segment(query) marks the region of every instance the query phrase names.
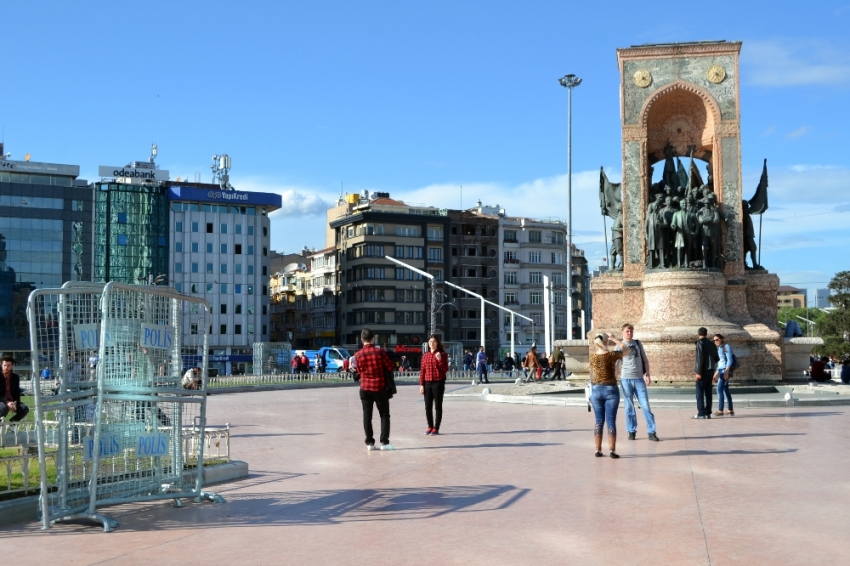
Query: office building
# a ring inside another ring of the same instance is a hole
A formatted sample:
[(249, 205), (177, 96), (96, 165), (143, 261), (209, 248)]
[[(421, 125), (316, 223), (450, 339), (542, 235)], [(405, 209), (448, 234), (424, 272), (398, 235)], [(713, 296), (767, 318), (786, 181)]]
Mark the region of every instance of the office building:
[[(220, 373), (252, 373), (253, 342), (269, 342), (269, 253), (270, 227), (268, 214), (281, 207), (281, 196), (276, 194), (223, 189), (217, 184), (175, 182), (166, 182), (170, 211), (168, 216), (170, 259), (167, 271), (169, 281), (178, 292), (204, 298), (210, 303), (209, 339), (210, 367)], [(191, 333), (196, 333), (202, 321), (199, 315), (190, 313), (183, 324)]]
[[(65, 282), (90, 280), (92, 276), (92, 187), (84, 180), (78, 179), (80, 166), (9, 159), (0, 143), (0, 352), (13, 354), (16, 359), (16, 371), (30, 374), (30, 345), (26, 308), (29, 294), (36, 288), (59, 287)], [(48, 360), (53, 365), (57, 360)]]
[(777, 289), (777, 306), (780, 308), (786, 307), (795, 308), (807, 308), (807, 290), (785, 285), (780, 285)]

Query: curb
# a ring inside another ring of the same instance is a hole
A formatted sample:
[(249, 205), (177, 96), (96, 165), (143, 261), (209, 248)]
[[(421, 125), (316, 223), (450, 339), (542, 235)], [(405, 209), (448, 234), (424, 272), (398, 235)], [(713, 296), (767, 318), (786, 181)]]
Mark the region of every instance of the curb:
[[(38, 514), (39, 496), (35, 495), (0, 502), (0, 526), (24, 522), (37, 521)], [(232, 461), (227, 463), (209, 467), (204, 469), (204, 488), (209, 485), (222, 483), (243, 478), (249, 476), (249, 468), (248, 463), (241, 461)]]

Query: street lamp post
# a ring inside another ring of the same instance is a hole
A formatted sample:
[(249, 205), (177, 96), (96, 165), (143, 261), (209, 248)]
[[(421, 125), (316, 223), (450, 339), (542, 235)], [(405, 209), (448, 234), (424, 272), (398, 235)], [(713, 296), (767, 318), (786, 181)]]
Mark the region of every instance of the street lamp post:
[(568, 145), (567, 149), (568, 167), (567, 208), (568, 208), (567, 229), (567, 286), (568, 290), (567, 311), (568, 339), (573, 339), (572, 298), (572, 219), (571, 196), (571, 98), (573, 88), (581, 85), (582, 79), (572, 74), (568, 74), (558, 80), (562, 87), (568, 88)]

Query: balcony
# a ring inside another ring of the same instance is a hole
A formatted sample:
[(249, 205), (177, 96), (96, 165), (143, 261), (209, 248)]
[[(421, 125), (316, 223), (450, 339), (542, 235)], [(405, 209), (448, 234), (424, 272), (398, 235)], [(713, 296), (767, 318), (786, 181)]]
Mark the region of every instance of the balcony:
[(519, 259), (511, 258), (505, 258), (503, 261), (504, 264), (513, 264), (517, 265), (521, 264)]

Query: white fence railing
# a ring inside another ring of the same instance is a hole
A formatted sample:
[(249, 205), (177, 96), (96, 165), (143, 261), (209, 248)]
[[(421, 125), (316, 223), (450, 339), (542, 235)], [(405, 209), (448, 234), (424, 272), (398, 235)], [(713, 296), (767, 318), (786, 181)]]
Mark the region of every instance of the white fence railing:
[[(219, 376), (207, 378), (207, 388), (213, 390), (221, 388), (286, 384), (295, 384), (308, 382), (325, 383), (333, 383), (352, 382), (352, 374), (344, 372), (336, 373), (291, 373), (256, 375)], [(447, 381), (467, 381), (476, 379), (477, 375), (476, 371), (450, 371), (447, 375)], [(488, 372), (488, 379), (513, 379), (525, 374), (521, 371), (514, 370), (513, 372), (505, 371), (494, 371)], [(395, 381), (406, 382), (419, 381), (419, 371), (395, 372)]]

